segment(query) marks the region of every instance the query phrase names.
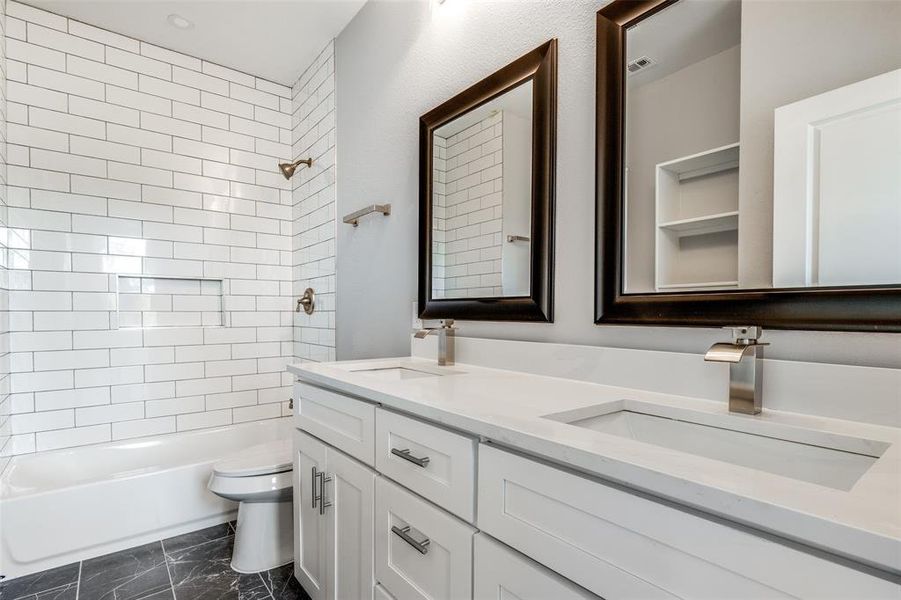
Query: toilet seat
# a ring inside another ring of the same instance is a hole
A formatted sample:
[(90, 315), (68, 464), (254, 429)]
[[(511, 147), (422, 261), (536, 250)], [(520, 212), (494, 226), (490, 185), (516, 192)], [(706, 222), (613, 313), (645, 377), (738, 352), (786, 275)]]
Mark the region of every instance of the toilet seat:
[(292, 470), (292, 449), (290, 440), (278, 440), (249, 447), (214, 464), (213, 469), (214, 474), (223, 477), (229, 477), (242, 478), (281, 473)]

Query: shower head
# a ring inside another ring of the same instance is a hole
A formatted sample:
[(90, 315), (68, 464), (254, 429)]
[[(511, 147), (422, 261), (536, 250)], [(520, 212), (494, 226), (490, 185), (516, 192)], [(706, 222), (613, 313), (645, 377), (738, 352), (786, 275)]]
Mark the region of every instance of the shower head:
[(297, 167), (302, 164), (306, 165), (307, 167), (311, 167), (312, 163), (312, 158), (306, 159), (300, 159), (292, 163), (282, 163), (278, 165), (280, 170), (286, 179), (290, 179), (293, 175)]

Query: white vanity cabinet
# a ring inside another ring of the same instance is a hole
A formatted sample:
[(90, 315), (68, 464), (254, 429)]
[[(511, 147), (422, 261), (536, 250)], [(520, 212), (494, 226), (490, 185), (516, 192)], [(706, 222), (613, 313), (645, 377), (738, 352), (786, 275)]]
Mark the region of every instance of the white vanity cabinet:
[(294, 436), (295, 462), (295, 576), (313, 600), (338, 600), (348, 598), (373, 599), (373, 512), (376, 476), (374, 471), (302, 431), (295, 431)]

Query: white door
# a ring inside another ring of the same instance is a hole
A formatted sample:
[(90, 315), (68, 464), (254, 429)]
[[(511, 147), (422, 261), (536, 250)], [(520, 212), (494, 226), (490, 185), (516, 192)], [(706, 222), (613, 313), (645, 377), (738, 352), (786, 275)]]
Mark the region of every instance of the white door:
[(294, 508), (295, 512), (294, 567), (295, 577), (313, 600), (326, 600), (327, 562), (327, 518), (320, 511), (318, 498), (321, 474), (326, 470), (327, 447), (324, 443), (298, 430), (294, 434)]
[(374, 590), (373, 555), (373, 527), (375, 484), (375, 472), (334, 449), (329, 448), (327, 456), (327, 473), (331, 481), (326, 482), (323, 499), (326, 503), (326, 518), (328, 530), (328, 574), (327, 597), (331, 600), (343, 600), (347, 599), (372, 600)]
[(775, 287), (828, 286), (901, 283), (901, 70), (895, 70), (775, 109), (773, 237), (773, 282)]

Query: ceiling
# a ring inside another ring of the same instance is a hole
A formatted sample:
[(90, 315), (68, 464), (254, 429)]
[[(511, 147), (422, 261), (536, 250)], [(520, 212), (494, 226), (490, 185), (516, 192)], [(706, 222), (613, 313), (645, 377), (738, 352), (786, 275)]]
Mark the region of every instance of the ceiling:
[(741, 0), (683, 0), (652, 16), (627, 30), (627, 62), (645, 55), (656, 62), (653, 66), (628, 76), (628, 85), (633, 87), (654, 81), (706, 58), (739, 44), (741, 40)]
[[(24, 0), (28, 4), (93, 25), (290, 86), (330, 40), (336, 37), (362, 7), (366, 0)], [(166, 19), (174, 13), (193, 23), (193, 27), (183, 30), (170, 25)]]

